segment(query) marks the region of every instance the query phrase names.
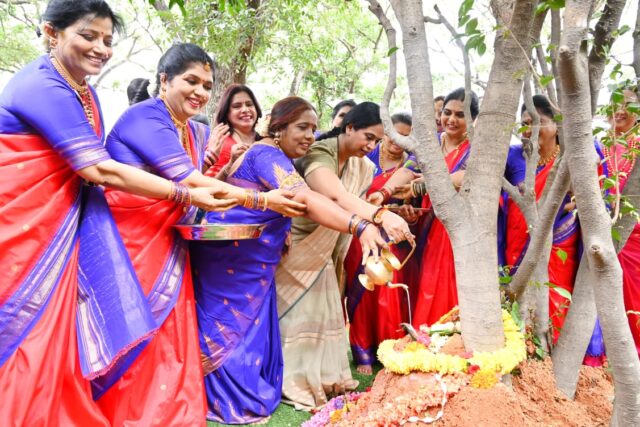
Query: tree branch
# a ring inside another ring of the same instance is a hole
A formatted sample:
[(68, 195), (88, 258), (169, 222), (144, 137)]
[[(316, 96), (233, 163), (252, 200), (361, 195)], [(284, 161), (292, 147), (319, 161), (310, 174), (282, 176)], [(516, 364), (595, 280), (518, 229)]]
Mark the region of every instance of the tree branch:
[(635, 73), (636, 79), (640, 79), (640, 0), (637, 6), (637, 13), (635, 26), (633, 34), (633, 66)]
[[(441, 12), (437, 4), (434, 5), (434, 9), (438, 16), (439, 21), (449, 30), (456, 44), (461, 51), (464, 63), (464, 78), (465, 96), (463, 104), (464, 110), (465, 120), (468, 125), (474, 122), (471, 116), (470, 108), (472, 99), (471, 90), (471, 71), (470, 60), (468, 52), (455, 29)], [(472, 142), (473, 138), (474, 126), (467, 126), (468, 139)]]
[(589, 78), (591, 98), (591, 108), (592, 114), (595, 113), (598, 103), (598, 96), (602, 83), (602, 76), (604, 72), (608, 53), (615, 40), (614, 31), (618, 28), (626, 0), (607, 0), (602, 14), (596, 25), (593, 40), (593, 44), (589, 56)]
[(411, 136), (404, 136), (399, 134), (395, 129), (391, 121), (389, 110), (390, 100), (396, 86), (397, 74), (397, 56), (396, 52), (398, 48), (396, 42), (396, 31), (377, 0), (368, 0), (369, 4), (369, 9), (377, 18), (386, 33), (390, 55), (389, 60), (389, 74), (382, 101), (380, 110), (381, 116), (386, 134), (396, 143), (404, 149), (408, 151), (414, 151), (417, 141)]
[[(638, 223), (638, 219), (633, 214), (627, 214), (622, 217), (614, 226), (620, 236), (620, 240), (614, 242), (615, 248), (617, 253), (620, 253), (624, 247), (629, 237)], [(628, 177), (622, 194), (627, 197), (632, 205), (638, 209), (640, 209), (640, 166), (636, 165), (631, 172)]]
[(570, 183), (568, 166), (562, 158), (558, 158), (556, 162), (558, 169), (558, 173), (546, 195), (546, 199), (540, 209), (538, 221), (530, 229), (530, 240), (525, 254), (509, 286), (509, 293), (513, 295), (516, 299), (520, 297), (533, 273), (545, 247), (548, 237), (552, 231), (554, 220), (565, 196), (569, 188)]

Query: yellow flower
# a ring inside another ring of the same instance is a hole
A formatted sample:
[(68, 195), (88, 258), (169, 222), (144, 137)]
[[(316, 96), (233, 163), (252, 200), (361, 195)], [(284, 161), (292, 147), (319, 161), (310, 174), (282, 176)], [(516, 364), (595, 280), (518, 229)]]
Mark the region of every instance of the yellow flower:
[(458, 356), (439, 353), (434, 353), (421, 343), (415, 342), (408, 343), (401, 352), (397, 352), (394, 347), (396, 340), (387, 340), (380, 344), (378, 351), (378, 358), (388, 371), (398, 374), (407, 374), (414, 371), (427, 372), (436, 372), (443, 374), (458, 372), (467, 372), (467, 365), (478, 365), (481, 370), (501, 374), (505, 374), (510, 372), (522, 361), (526, 358), (526, 347), (524, 337), (509, 313), (503, 309), (502, 317), (505, 334), (505, 347), (493, 352), (475, 352), (469, 360)]
[(498, 381), (498, 377), (495, 371), (481, 369), (472, 376), (471, 382), (471, 386), (475, 388), (484, 389), (492, 388)]

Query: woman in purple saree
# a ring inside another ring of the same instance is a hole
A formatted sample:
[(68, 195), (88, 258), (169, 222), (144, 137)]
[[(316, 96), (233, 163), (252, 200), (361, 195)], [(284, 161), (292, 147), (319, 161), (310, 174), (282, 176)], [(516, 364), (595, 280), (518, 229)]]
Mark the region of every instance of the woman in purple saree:
[[(191, 247), (197, 312), (208, 405), (208, 419), (229, 424), (242, 424), (264, 421), (277, 408), (281, 398), (283, 363), (278, 321), (274, 276), (290, 231), (291, 219), (269, 210), (258, 211), (237, 207), (223, 214), (207, 213), (207, 222), (254, 224), (267, 224), (261, 237), (253, 240), (214, 242), (199, 242)], [(294, 200), (307, 204), (307, 217), (336, 230), (360, 234), (364, 254), (384, 243), (376, 227), (367, 221), (346, 212), (325, 197), (310, 190), (295, 169), (291, 159), (303, 156), (313, 142), (317, 119), (314, 108), (304, 99), (289, 96), (273, 106), (268, 138), (254, 144), (235, 164), (227, 182), (241, 187), (261, 191), (278, 188), (292, 191), (295, 195)]]

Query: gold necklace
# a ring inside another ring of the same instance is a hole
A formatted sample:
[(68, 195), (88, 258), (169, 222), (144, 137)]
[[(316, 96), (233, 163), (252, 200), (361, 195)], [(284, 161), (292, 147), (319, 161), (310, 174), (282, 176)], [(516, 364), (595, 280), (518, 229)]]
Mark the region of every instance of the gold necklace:
[(446, 156), (453, 152), (456, 152), (462, 144), (466, 139), (467, 137), (466, 132), (463, 136), (463, 139), (453, 148), (448, 150), (447, 143), (449, 141), (449, 137), (446, 133), (442, 133), (441, 139), (442, 141), (441, 145), (441, 149), (442, 153)]
[(57, 59), (52, 52), (50, 55), (51, 62), (55, 69), (70, 87), (77, 93), (88, 121), (95, 131), (95, 122), (93, 110), (93, 101), (91, 92), (85, 79), (80, 84), (76, 82), (68, 71), (61, 62)]
[(183, 148), (193, 163), (193, 161), (188, 134), (187, 121), (182, 121), (178, 120), (173, 112), (166, 99), (164, 95), (161, 95), (160, 97), (164, 104), (169, 114), (172, 121), (176, 127), (180, 136), (180, 141)]
[(540, 158), (538, 162), (537, 166), (541, 166), (545, 165), (556, 158), (560, 151), (560, 146), (558, 145), (557, 144), (555, 149), (551, 154), (544, 158)]

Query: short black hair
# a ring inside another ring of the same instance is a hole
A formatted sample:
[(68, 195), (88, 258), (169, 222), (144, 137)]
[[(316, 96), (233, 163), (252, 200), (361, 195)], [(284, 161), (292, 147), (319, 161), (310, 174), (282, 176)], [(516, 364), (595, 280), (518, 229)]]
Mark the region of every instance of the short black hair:
[(159, 95), (161, 75), (165, 73), (168, 82), (176, 76), (183, 73), (193, 64), (199, 64), (208, 65), (211, 69), (212, 76), (213, 76), (215, 65), (213, 59), (200, 47), (191, 43), (177, 43), (172, 46), (164, 53), (160, 59), (157, 67), (155, 95)]
[[(465, 97), (465, 89), (462, 87), (451, 92), (445, 97), (444, 101), (443, 108), (446, 107), (447, 103), (452, 100), (457, 100), (464, 103)], [(471, 91), (471, 99), (470, 112), (473, 120), (477, 117), (479, 113), (479, 103), (478, 98), (475, 92)]]
[(124, 28), (123, 19), (113, 11), (106, 1), (102, 0), (50, 0), (44, 13), (42, 18), (44, 22), (49, 22), (56, 31), (61, 31), (71, 26), (81, 19), (90, 16), (104, 18), (108, 18), (112, 21), (114, 31), (121, 32)]

